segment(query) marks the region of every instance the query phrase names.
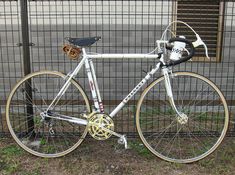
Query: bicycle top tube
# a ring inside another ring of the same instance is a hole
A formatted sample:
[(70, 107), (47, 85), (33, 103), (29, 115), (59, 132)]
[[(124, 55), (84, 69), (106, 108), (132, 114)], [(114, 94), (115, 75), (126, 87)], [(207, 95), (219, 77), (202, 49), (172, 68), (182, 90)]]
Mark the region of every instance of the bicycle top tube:
[(125, 58), (125, 59), (129, 58), (144, 59), (142, 58), (150, 59), (154, 59), (159, 58), (159, 55), (157, 54), (153, 55), (155, 54), (87, 54), (87, 57), (90, 58), (102, 58), (107, 59), (105, 58), (114, 59), (118, 59)]

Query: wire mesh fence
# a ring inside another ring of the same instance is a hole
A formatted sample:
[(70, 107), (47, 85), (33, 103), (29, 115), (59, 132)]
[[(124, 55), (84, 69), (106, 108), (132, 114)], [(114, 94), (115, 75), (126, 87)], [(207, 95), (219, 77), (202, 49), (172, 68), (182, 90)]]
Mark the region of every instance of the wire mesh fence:
[[(192, 61), (174, 67), (174, 71), (180, 70), (196, 72), (206, 76), (216, 83), (220, 87), (228, 102), (230, 115), (229, 135), (235, 135), (235, 110), (234, 106), (235, 102), (235, 80), (234, 76), (235, 58), (234, 54), (235, 48), (234, 12), (235, 8), (235, 3), (227, 1), (218, 1), (210, 6), (201, 2), (197, 2), (200, 6), (195, 5), (193, 1), (164, 1), (156, 0), (142, 1), (138, 0), (134, 1), (97, 1), (93, 0), (71, 1), (44, 1), (34, 0), (35, 1), (0, 1), (0, 60), (1, 64), (0, 79), (0, 100), (1, 104), (0, 113), (0, 133), (3, 135), (8, 133), (5, 117), (5, 108), (7, 96), (17, 81), (27, 73), (42, 70), (57, 70), (66, 73), (66, 74), (75, 68), (78, 62), (69, 60), (62, 52), (63, 38), (68, 36), (79, 37), (101, 36), (103, 38), (93, 46), (88, 48), (89, 52), (102, 53), (147, 53), (153, 50), (156, 46), (155, 40), (161, 37), (162, 33), (167, 25), (174, 20), (178, 19), (183, 20), (195, 26), (195, 30), (206, 39), (209, 44), (209, 54), (214, 56), (211, 60), (207, 60), (200, 55)], [(98, 59), (94, 61), (99, 86), (104, 104), (105, 110), (108, 114), (133, 88), (146, 74), (157, 60), (145, 59), (138, 60), (134, 59)], [(115, 131), (124, 133), (135, 136), (135, 107), (140, 94), (139, 92), (115, 118)], [(85, 69), (75, 77), (83, 87), (91, 100)], [(192, 5), (200, 12), (192, 12)], [(175, 30), (182, 33), (179, 26), (175, 26)], [(204, 9), (209, 15), (202, 15)], [(160, 76), (160, 71), (153, 78)], [(198, 16), (195, 20), (192, 16)], [(210, 25), (204, 27), (205, 23)]]

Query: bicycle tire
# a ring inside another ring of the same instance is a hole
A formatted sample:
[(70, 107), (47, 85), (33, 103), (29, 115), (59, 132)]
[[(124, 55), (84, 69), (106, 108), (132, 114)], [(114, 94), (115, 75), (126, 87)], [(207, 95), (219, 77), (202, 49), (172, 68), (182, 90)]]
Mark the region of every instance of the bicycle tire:
[[(170, 162), (181, 163), (191, 163), (203, 159), (212, 153), (219, 146), (226, 134), (229, 122), (228, 106), (222, 93), (215, 84), (205, 77), (196, 73), (188, 72), (176, 72), (169, 75), (172, 87), (172, 90), (176, 106), (180, 112), (182, 112), (188, 116), (188, 122), (182, 122), (177, 118), (177, 114), (173, 111), (169, 102), (164, 85), (164, 76), (161, 77), (152, 82), (143, 92), (140, 97), (137, 105), (136, 116), (136, 128), (143, 143), (153, 154), (162, 159)], [(182, 98), (182, 91), (184, 90), (184, 95)], [(162, 95), (161, 91), (166, 93)], [(208, 130), (209, 126), (211, 131)]]

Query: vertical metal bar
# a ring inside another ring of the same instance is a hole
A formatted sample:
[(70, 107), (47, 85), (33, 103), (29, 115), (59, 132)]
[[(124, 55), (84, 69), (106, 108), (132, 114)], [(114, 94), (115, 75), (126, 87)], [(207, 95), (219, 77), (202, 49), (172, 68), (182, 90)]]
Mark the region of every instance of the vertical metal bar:
[(29, 32), (28, 21), (28, 15), (27, 4), (27, 0), (20, 0), (21, 14), (21, 25), (22, 39), (23, 53), (24, 69), (24, 74), (26, 75), (30, 73), (31, 71), (30, 62), (30, 58), (29, 41), (29, 35), (28, 30)]
[[(228, 1), (225, 5), (226, 5), (224, 16), (225, 21), (224, 25), (223, 34), (225, 36), (232, 36), (234, 32), (234, 18), (235, 6), (235, 2), (234, 2), (231, 4), (230, 5)], [(233, 37), (226, 39), (226, 37), (224, 37), (224, 43), (228, 43), (226, 44), (224, 44), (223, 49), (228, 50), (227, 55), (227, 60), (222, 62), (222, 69), (220, 70), (225, 70), (223, 68), (223, 65), (227, 63), (227, 65), (229, 65), (234, 64), (233, 57), (234, 59), (232, 44), (233, 43), (232, 41)], [(228, 96), (231, 94), (229, 93), (234, 94), (235, 88), (234, 90), (235, 84), (235, 80), (234, 76), (232, 77), (231, 78), (231, 83), (232, 87), (229, 91), (227, 85), (225, 90), (223, 90), (223, 91), (226, 96)], [(231, 101), (229, 105), (229, 110), (230, 110), (232, 115), (230, 117), (231, 122), (232, 122), (235, 121), (234, 114), (233, 116), (232, 108), (234, 108), (234, 104), (231, 103), (235, 100), (234, 97), (234, 95), (232, 95), (231, 98), (228, 99), (231, 100)], [(234, 122), (233, 127), (229, 128), (229, 133), (231, 133), (234, 137), (235, 135), (235, 122)], [(234, 75), (235, 71), (234, 69), (235, 65), (233, 65), (233, 72), (231, 72), (231, 76), (232, 75)], [(221, 73), (221, 85), (222, 83), (222, 78), (224, 78), (223, 73), (223, 71)], [(223, 57), (221, 58), (225, 59), (226, 55), (224, 51), (223, 53)], [(230, 73), (227, 72), (227, 78), (226, 83), (228, 79), (228, 78), (230, 75)]]
[[(3, 22), (5, 23), (4, 27), (1, 26), (4, 32), (5, 38), (6, 38), (5, 41), (8, 47), (8, 42), (6, 32), (7, 31), (6, 28), (6, 23), (5, 8), (6, 10), (5, 6), (5, 2), (1, 2), (4, 3), (0, 5), (3, 5), (4, 9), (2, 13), (4, 14), (5, 21)], [(5, 72), (4, 69), (4, 65), (5, 64), (1, 64), (1, 70), (3, 70), (2, 73), (3, 79), (2, 84), (5, 85), (7, 81), (6, 82), (6, 77), (7, 77)], [(4, 59), (3, 61), (4, 56), (3, 53), (4, 48), (2, 47), (0, 47), (0, 56), (1, 60), (0, 58), (1, 63), (3, 63)], [(2, 128), (1, 132), (3, 132), (3, 119), (2, 121), (3, 115), (1, 111), (0, 112), (0, 119), (2, 124)], [(1, 87), (2, 91), (5, 95), (6, 94), (6, 88), (7, 87), (3, 86), (3, 89), (2, 86)], [(4, 38), (0, 37), (0, 43), (2, 43), (2, 39)], [(3, 106), (2, 103), (0, 103), (1, 104), (0, 106), (0, 110)], [(0, 35), (1, 36), (2, 36), (1, 32)], [(7, 52), (8, 54), (8, 50), (6, 50)], [(6, 98), (5, 96), (3, 97)], [(6, 48), (8, 48), (7, 46)], [(9, 63), (8, 64), (9, 66)]]
[[(117, 92), (119, 97), (120, 95), (118, 94), (123, 93), (123, 88), (124, 90), (123, 83), (123, 78), (124, 80), (123, 73), (123, 66), (124, 60), (122, 57), (121, 62), (121, 81), (122, 79), (121, 84), (122, 86), (121, 90), (122, 88), (122, 92), (120, 91), (120, 87), (119, 87)], [(124, 38), (124, 27), (127, 28), (124, 25), (124, 5), (122, 0), (122, 6), (121, 11), (122, 9), (121, 15), (122, 13), (121, 17), (122, 31), (122, 38)], [(124, 120), (124, 113), (122, 109), (121, 113), (121, 117), (120, 122), (119, 122), (122, 127), (121, 126), (121, 131), (123, 134), (124, 130), (124, 123), (125, 125), (123, 118)], [(126, 52), (126, 48), (124, 46), (124, 40), (122, 40), (122, 52)]]
[[(30, 59), (29, 39), (29, 35), (28, 18), (28, 12), (27, 8), (28, 4), (27, 5), (27, 0), (20, 0), (21, 16), (21, 27), (22, 39), (23, 55), (24, 73), (25, 76), (31, 72)], [(27, 115), (27, 125), (28, 129), (27, 131), (28, 133), (33, 131), (34, 129), (34, 123), (32, 115), (33, 113), (32, 99), (32, 95), (31, 80), (30, 81), (29, 79), (25, 85), (25, 97), (28, 102), (26, 107)]]

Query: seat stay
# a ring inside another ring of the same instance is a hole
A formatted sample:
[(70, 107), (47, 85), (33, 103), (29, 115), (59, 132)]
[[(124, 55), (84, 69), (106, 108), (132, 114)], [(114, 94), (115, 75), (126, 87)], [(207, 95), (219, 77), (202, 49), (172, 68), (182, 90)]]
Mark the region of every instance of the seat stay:
[[(49, 105), (46, 111), (52, 110), (57, 103), (58, 103), (60, 99), (69, 87), (71, 83), (70, 81), (76, 76), (82, 67), (84, 65), (87, 58), (85, 55), (83, 58), (71, 74), (69, 74), (69, 76), (65, 83), (60, 90), (53, 100)], [(86, 50), (84, 49), (83, 49), (84, 51)]]

